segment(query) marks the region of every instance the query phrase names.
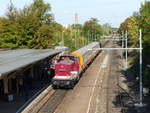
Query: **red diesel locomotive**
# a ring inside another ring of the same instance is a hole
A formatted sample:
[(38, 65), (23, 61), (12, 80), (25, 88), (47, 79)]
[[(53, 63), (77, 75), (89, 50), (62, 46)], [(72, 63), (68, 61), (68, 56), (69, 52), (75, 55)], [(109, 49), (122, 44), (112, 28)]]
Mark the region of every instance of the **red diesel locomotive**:
[(64, 55), (60, 56), (59, 60), (57, 62), (54, 67), (55, 69), (55, 75), (52, 80), (52, 87), (54, 88), (65, 87), (69, 88), (73, 88), (75, 84), (76, 84), (80, 77), (81, 72), (83, 72), (91, 61), (99, 54), (99, 52), (98, 50), (94, 51), (90, 51), (89, 49), (95, 49), (100, 47), (100, 44), (97, 42), (93, 42), (88, 45), (82, 48), (71, 53), (72, 54)]

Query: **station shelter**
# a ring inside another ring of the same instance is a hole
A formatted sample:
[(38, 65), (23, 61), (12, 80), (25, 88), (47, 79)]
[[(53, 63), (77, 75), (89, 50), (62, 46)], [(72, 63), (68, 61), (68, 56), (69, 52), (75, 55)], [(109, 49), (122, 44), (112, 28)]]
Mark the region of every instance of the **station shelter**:
[(27, 92), (32, 86), (32, 82), (36, 80), (40, 80), (40, 81), (44, 79), (50, 80), (51, 76), (47, 74), (52, 58), (58, 54), (66, 50), (66, 48), (62, 49), (26, 49), (8, 50), (0, 50), (0, 100), (13, 100), (13, 96), (16, 94), (17, 94), (22, 91)]

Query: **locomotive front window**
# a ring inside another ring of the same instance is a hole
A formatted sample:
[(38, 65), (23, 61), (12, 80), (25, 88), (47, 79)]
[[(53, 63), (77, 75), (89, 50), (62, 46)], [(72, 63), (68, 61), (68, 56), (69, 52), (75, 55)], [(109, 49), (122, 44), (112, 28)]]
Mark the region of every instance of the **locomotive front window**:
[(59, 63), (59, 61), (63, 61), (65, 58), (65, 56), (61, 56), (58, 61)]
[(58, 62), (62, 61), (67, 58), (69, 58), (69, 60), (76, 61), (78, 60), (78, 57), (72, 56), (61, 56), (58, 61)]
[(70, 55), (70, 60), (75, 61), (76, 60), (75, 57), (71, 56)]

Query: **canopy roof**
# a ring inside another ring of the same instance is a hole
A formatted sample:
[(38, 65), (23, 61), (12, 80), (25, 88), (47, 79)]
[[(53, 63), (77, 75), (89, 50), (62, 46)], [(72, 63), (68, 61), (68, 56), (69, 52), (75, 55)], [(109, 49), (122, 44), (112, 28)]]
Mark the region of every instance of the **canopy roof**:
[(0, 77), (4, 75), (6, 75), (17, 70), (21, 68), (23, 68), (31, 64), (46, 58), (50, 56), (52, 56), (66, 50), (66, 48), (62, 49), (53, 49), (55, 50), (51, 49), (23, 49), (11, 50), (3, 51), (5, 50), (0, 50)]

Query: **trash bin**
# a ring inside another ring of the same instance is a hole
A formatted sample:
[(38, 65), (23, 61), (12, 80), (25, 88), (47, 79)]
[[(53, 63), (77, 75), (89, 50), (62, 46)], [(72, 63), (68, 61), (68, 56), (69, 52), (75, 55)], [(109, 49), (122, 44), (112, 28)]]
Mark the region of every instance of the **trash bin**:
[(8, 100), (9, 102), (13, 101), (14, 97), (13, 98), (13, 94), (9, 94), (8, 96)]

